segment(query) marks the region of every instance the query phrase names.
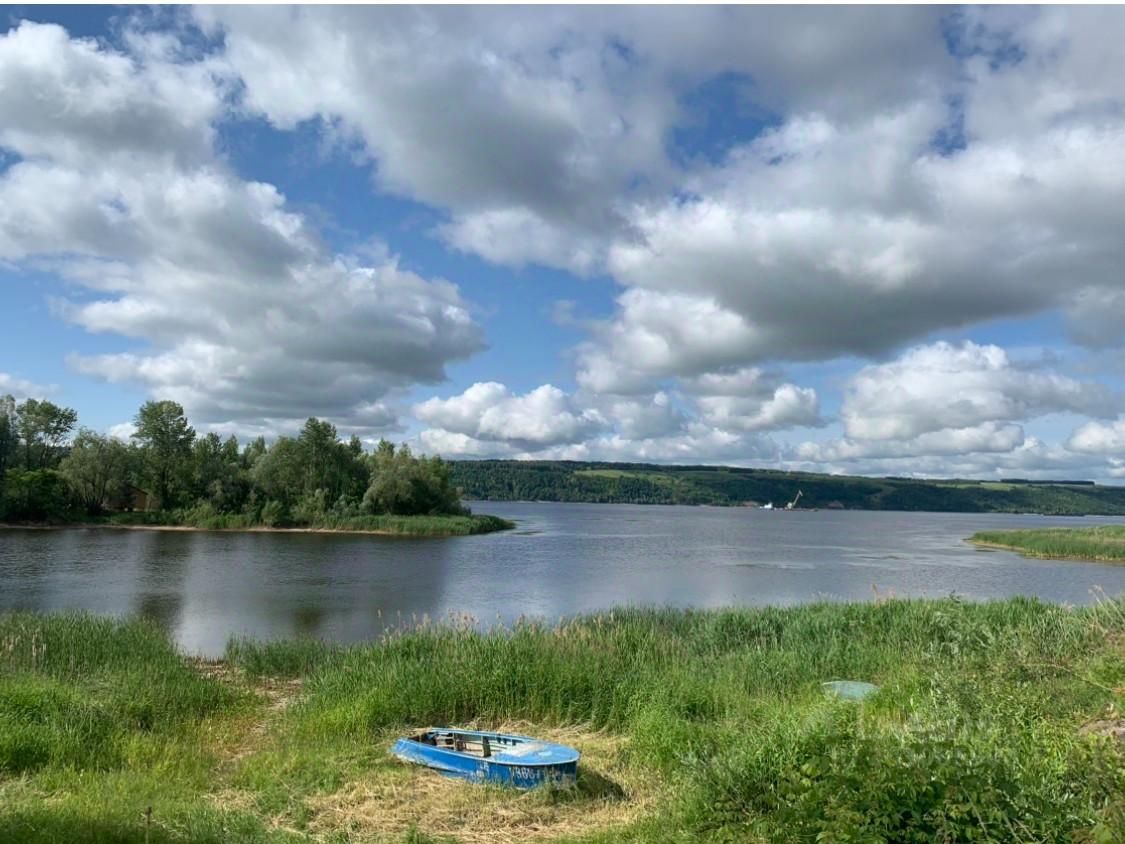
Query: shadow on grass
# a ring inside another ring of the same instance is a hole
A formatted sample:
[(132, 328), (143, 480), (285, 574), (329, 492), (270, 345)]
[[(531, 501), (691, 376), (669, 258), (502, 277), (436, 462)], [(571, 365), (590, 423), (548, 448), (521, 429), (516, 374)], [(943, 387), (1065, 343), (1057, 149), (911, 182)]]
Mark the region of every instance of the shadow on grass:
[(74, 842), (85, 844), (171, 844), (177, 842), (196, 844), (224, 844), (231, 841), (260, 844), (280, 839), (263, 828), (254, 818), (222, 818), (211, 812), (202, 811), (194, 817), (174, 819), (174, 823), (166, 824), (163, 819), (154, 819), (149, 826), (139, 812), (135, 820), (118, 816), (102, 817), (83, 811), (62, 811), (44, 808), (20, 811), (0, 816), (0, 841), (27, 844)]
[(549, 788), (544, 791), (547, 803), (552, 805), (569, 804), (578, 804), (590, 802), (621, 802), (628, 799), (627, 791), (617, 782), (589, 768), (579, 768), (576, 786), (561, 788)]
[[(122, 844), (140, 844), (146, 840), (143, 826), (131, 825), (125, 822), (100, 821), (74, 816), (63, 817), (53, 816), (46, 812), (28, 812), (0, 818), (0, 842), (55, 842), (74, 841)], [(155, 835), (150, 835), (150, 842), (166, 841), (157, 831)]]

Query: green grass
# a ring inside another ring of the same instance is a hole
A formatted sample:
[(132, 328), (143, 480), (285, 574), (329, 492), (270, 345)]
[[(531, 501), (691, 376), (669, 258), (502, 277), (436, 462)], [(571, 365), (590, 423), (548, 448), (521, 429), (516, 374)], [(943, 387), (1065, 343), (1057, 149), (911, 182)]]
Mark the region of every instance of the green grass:
[[(338, 518), (328, 515), (314, 522), (277, 526), (313, 530), (327, 530), (387, 533), (406, 536), (459, 536), (480, 534), (515, 528), (512, 522), (493, 515), (468, 515), (399, 516), (385, 515), (370, 515)], [(210, 530), (248, 530), (266, 526), (240, 514), (218, 514), (211, 512), (200, 518), (189, 511), (172, 511), (168, 512), (129, 512), (115, 513), (91, 522), (115, 526), (182, 526)]]
[[(494, 826), (510, 840), (848, 842), (1014, 841), (1105, 842), (1125, 840), (1125, 752), (1084, 723), (1120, 719), (1125, 689), (1125, 599), (1076, 610), (1019, 598), (979, 605), (952, 600), (812, 605), (789, 609), (702, 611), (625, 609), (551, 625), (523, 622), (510, 629), (481, 630), (469, 622), (397, 625), (377, 642), (345, 648), (312, 640), (230, 642), (224, 665), (199, 667), (182, 658), (154, 626), (74, 615), (0, 615), (0, 841), (144, 841), (144, 809), (153, 806), (150, 841), (483, 841)], [(584, 753), (579, 788), (571, 793), (516, 794), (449, 781), (389, 760), (385, 748), (403, 729), (437, 723), (509, 725), (574, 743)], [(826, 699), (819, 683), (842, 678), (869, 680), (882, 688), (863, 705)]]
[[(136, 822), (145, 806), (154, 805), (188, 835), (167, 835), (163, 825), (150, 840), (223, 840), (216, 814), (196, 805), (186, 814), (181, 810), (207, 788), (217, 756), (204, 737), (216, 719), (236, 717), (251, 705), (251, 695), (200, 676), (155, 626), (141, 621), (125, 623), (83, 615), (40, 616), (17, 614), (0, 616), (0, 841), (142, 841), (143, 832)], [(49, 805), (44, 802), (45, 795), (55, 795)]]
[(1125, 562), (1125, 525), (1106, 525), (1088, 528), (1054, 528), (977, 532), (969, 540), (980, 545), (1008, 548), (1029, 556), (1045, 558), (1064, 558), (1114, 562)]
[(953, 482), (933, 481), (938, 485), (961, 489), (973, 489), (999, 491), (1005, 492), (1020, 488), (1020, 485), (1002, 482), (974, 481), (957, 481)]

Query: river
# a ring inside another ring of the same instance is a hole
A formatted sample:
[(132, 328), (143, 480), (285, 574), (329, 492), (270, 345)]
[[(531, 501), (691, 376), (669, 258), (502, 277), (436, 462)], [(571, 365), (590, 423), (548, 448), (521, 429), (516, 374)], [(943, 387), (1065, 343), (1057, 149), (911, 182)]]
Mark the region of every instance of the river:
[(817, 600), (868, 600), (878, 595), (985, 599), (1028, 594), (1059, 603), (1089, 604), (1101, 590), (1112, 596), (1125, 592), (1125, 566), (1026, 559), (1005, 551), (981, 551), (962, 541), (976, 530), (1050, 525), (1081, 526), (1122, 520), (1004, 515), (836, 511), (760, 511), (755, 509), (503, 502), (477, 502), (473, 509), (516, 520), (518, 530), (481, 536), (440, 539), (408, 539), (351, 535), (83, 530), (0, 530), (0, 610), (82, 610), (113, 615), (143, 614), (164, 625), (187, 652), (218, 656), (232, 634), (268, 638), (305, 634), (349, 642), (368, 639), (403, 621), (468, 613), (481, 624), (508, 623), (522, 615), (549, 619), (626, 604), (713, 607), (736, 605), (789, 605)]

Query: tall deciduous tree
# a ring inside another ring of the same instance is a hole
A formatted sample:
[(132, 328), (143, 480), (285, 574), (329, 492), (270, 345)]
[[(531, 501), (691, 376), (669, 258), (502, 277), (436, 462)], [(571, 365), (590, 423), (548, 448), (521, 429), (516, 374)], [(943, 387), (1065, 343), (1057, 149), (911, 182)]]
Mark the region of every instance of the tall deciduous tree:
[(237, 440), (233, 435), (224, 442), (219, 435), (213, 432), (196, 440), (193, 447), (192, 464), (193, 493), (196, 499), (209, 501), (219, 511), (236, 510), (241, 507), (245, 497), (244, 480)]
[(363, 498), (363, 508), (369, 512), (408, 515), (455, 513), (464, 512), (456, 489), (451, 485), (448, 467), (440, 458), (416, 458), (405, 444), (397, 448), (387, 440), (381, 440), (371, 458), (371, 482)]
[(59, 449), (77, 422), (77, 412), (70, 408), (61, 407), (45, 400), (28, 399), (16, 407), (18, 433), (23, 442), (24, 467), (30, 471), (42, 468), (49, 468), (57, 464)]
[(5, 502), (5, 489), (7, 478), (7, 470), (14, 466), (17, 442), (15, 407), (14, 398), (10, 395), (0, 396), (0, 519), (6, 517), (8, 508)]
[(307, 496), (322, 488), (329, 498), (334, 498), (338, 491), (339, 483), (337, 430), (330, 422), (309, 417), (297, 438), (304, 472), (304, 491)]
[(4, 476), (7, 470), (13, 466), (16, 454), (18, 438), (16, 422), (15, 400), (11, 395), (0, 396), (0, 488), (2, 488)]
[[(293, 504), (303, 494), (304, 474), (301, 449), (295, 438), (279, 437), (272, 446), (257, 456), (250, 471), (252, 481), (263, 493), (266, 498), (288, 505)], [(255, 453), (256, 447), (252, 444), (250, 450), (251, 454)]]
[(467, 512), (461, 503), (460, 491), (453, 485), (448, 464), (438, 456), (416, 459), (417, 472), (421, 480), (416, 498), (421, 512), (432, 514), (451, 514)]
[(363, 508), (369, 512), (376, 513), (407, 514), (413, 510), (413, 490), (411, 482), (410, 451), (406, 445), (397, 450), (393, 444), (385, 440), (381, 440), (371, 458), (372, 468), (371, 481), (362, 501)]
[(162, 509), (174, 503), (177, 495), (183, 490), (186, 471), (190, 465), (195, 432), (186, 419), (182, 406), (172, 400), (146, 402), (140, 409), (135, 418), (136, 432), (132, 435), (142, 446), (144, 473)]
[(264, 437), (259, 436), (248, 444), (243, 451), (241, 457), (241, 464), (244, 469), (252, 470), (259, 460), (263, 458), (268, 450)]
[(114, 500), (124, 496), (129, 481), (132, 459), (130, 448), (118, 440), (84, 428), (79, 431), (68, 455), (61, 462), (59, 472), (66, 479), (79, 503), (91, 514), (98, 514)]

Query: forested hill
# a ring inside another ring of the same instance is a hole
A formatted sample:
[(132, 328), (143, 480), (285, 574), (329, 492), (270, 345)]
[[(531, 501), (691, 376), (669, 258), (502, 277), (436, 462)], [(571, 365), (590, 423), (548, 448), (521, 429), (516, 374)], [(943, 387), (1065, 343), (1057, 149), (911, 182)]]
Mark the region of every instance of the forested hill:
[(712, 466), (669, 466), (645, 464), (486, 460), (449, 462), (451, 480), (469, 499), (665, 504), (704, 504), (726, 506), (772, 503), (781, 508), (801, 491), (800, 508), (975, 512), (1041, 513), (1066, 515), (1125, 514), (1125, 487), (1099, 486), (1087, 481), (1038, 482), (1016, 479), (993, 482), (965, 480), (917, 480), (901, 478), (872, 478)]

